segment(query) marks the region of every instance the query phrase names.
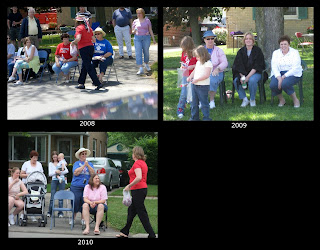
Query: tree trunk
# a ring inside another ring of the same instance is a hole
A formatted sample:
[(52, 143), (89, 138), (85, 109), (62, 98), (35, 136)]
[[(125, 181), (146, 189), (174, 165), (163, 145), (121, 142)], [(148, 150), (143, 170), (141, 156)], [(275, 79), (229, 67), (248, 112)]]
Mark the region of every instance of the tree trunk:
[(262, 50), (264, 54), (265, 58), (268, 62), (270, 66), (270, 64), (273, 51), (279, 48), (278, 40), (284, 33), (284, 14), (283, 7), (256, 7), (256, 27), (258, 39), (258, 45)]
[(192, 13), (193, 9), (194, 8), (190, 8), (190, 14), (189, 19), (190, 25), (192, 32), (192, 37), (195, 44), (197, 46), (201, 44), (200, 30), (198, 22), (198, 15), (196, 13)]

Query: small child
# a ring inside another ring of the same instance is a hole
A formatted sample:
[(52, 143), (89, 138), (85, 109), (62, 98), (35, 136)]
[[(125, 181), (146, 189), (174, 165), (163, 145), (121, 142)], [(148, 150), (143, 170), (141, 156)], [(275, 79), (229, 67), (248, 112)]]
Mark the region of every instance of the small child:
[(196, 64), (195, 69), (187, 79), (188, 82), (192, 81), (192, 95), (191, 116), (190, 121), (196, 121), (200, 120), (199, 115), (199, 102), (201, 102), (201, 108), (203, 115), (203, 121), (210, 121), (209, 114), (209, 110), (208, 93), (210, 86), (210, 76), (213, 66), (210, 59), (210, 55), (207, 50), (204, 46), (200, 45), (193, 52), (193, 53), (197, 60)]
[(177, 108), (177, 114), (179, 119), (183, 118), (184, 114), (184, 110), (186, 105), (187, 95), (187, 87), (189, 86), (186, 86), (187, 82), (187, 78), (191, 73), (194, 69), (197, 61), (195, 57), (193, 55), (193, 50), (195, 47), (193, 40), (190, 36), (187, 36), (183, 37), (180, 43), (180, 47), (182, 48), (181, 63), (181, 68), (185, 70), (183, 76), (182, 83), (181, 92), (178, 105)]
[(65, 181), (65, 176), (63, 175), (69, 172), (64, 173), (66, 168), (67, 171), (66, 165), (67, 167), (67, 163), (64, 158), (64, 154), (62, 153), (61, 152), (58, 156), (58, 159), (59, 163), (57, 165), (57, 170), (60, 170), (61, 172), (61, 173), (59, 176), (57, 173), (56, 177), (59, 179), (59, 183), (63, 183), (61, 182)]

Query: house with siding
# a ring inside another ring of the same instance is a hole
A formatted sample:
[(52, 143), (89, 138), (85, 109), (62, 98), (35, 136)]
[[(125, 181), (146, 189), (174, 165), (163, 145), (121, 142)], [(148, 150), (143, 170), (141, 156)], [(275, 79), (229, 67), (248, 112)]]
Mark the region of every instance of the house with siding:
[(39, 154), (38, 161), (42, 164), (44, 168), (48, 167), (49, 163), (51, 160), (51, 155), (52, 151), (56, 151), (59, 153), (64, 153), (66, 162), (73, 164), (77, 159), (75, 157), (75, 153), (80, 147), (88, 148), (91, 152), (90, 156), (97, 157), (105, 157), (107, 154), (107, 136), (106, 132), (27, 132), (25, 133), (9, 132), (8, 137), (8, 152), (9, 168), (17, 167), (21, 168), (24, 162), (30, 160), (29, 155), (32, 150), (36, 150)]

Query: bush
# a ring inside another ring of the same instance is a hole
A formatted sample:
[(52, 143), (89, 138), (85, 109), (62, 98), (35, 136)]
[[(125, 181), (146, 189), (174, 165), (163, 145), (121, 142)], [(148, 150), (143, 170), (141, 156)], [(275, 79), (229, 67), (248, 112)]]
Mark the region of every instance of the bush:
[(133, 147), (138, 146), (142, 147), (146, 156), (147, 156), (146, 163), (148, 166), (148, 172), (147, 183), (150, 184), (158, 184), (158, 139), (156, 135), (156, 137), (148, 136), (144, 136), (144, 137), (138, 140), (136, 139), (135, 143), (129, 148), (131, 148), (129, 153), (128, 154), (128, 158), (130, 159), (130, 163), (132, 164), (134, 163), (132, 159), (132, 151)]

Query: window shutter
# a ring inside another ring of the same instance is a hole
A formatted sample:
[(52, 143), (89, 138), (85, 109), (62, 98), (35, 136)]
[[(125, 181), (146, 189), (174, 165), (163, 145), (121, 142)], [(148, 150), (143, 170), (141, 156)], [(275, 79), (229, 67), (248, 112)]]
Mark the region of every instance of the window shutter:
[(253, 20), (255, 20), (256, 8), (254, 7), (252, 7), (252, 10)]
[(298, 10), (298, 19), (307, 19), (308, 17), (308, 7), (299, 7)]
[(76, 7), (70, 7), (71, 14), (71, 18), (75, 18), (76, 14)]

